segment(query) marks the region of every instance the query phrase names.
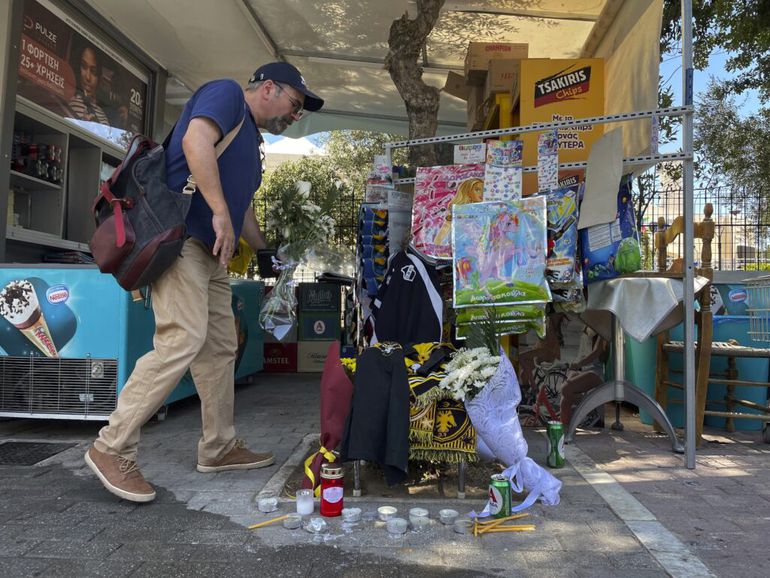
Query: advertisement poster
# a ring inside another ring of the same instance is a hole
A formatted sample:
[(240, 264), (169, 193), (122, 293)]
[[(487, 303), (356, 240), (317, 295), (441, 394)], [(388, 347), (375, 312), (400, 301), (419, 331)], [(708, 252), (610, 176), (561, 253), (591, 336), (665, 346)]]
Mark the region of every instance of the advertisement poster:
[(483, 164), (468, 164), (431, 167), (419, 167), (416, 174), (414, 199), (412, 215), (412, 232), (414, 246), (423, 253), (431, 257), (448, 259), (452, 257), (451, 234), (452, 207), (468, 203), (474, 203), (482, 200), (485, 170)]
[(134, 133), (145, 133), (148, 76), (121, 57), (65, 13), (52, 4), (44, 1), (26, 0), (24, 6), (18, 73), (18, 95), (25, 98), (107, 140), (125, 149)]
[[(568, 121), (604, 115), (604, 63), (602, 59), (539, 59), (522, 61), (521, 72), (520, 125)], [(587, 160), (592, 146), (603, 134), (604, 125), (575, 124), (558, 130), (558, 159), (560, 163), (582, 162)], [(523, 163), (525, 167), (537, 165), (539, 132), (532, 132), (521, 136), (524, 143)], [(533, 194), (539, 190), (537, 175), (528, 172), (524, 177), (524, 195)], [(559, 179), (565, 178), (561, 173)]]

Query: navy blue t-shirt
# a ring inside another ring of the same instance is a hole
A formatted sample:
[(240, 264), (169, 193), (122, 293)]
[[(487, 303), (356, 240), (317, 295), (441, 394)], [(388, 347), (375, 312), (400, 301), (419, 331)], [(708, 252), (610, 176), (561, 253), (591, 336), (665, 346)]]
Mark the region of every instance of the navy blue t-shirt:
[[(182, 139), (192, 118), (205, 117), (216, 123), (220, 129), (223, 137), (235, 127), (245, 115), (244, 122), (238, 134), (218, 160), (219, 173), (226, 203), (229, 209), (236, 240), (239, 238), (244, 218), (254, 194), (261, 184), (262, 170), (259, 149), (261, 136), (254, 120), (245, 102), (242, 88), (234, 80), (217, 80), (206, 83), (197, 90), (186, 104), (173, 132), (166, 155), (167, 183), (171, 189), (181, 192), (190, 173), (182, 148)], [(216, 238), (212, 225), (213, 214), (200, 191), (196, 191), (191, 200), (191, 205), (186, 221), (188, 235), (198, 239), (208, 246), (213, 247)]]

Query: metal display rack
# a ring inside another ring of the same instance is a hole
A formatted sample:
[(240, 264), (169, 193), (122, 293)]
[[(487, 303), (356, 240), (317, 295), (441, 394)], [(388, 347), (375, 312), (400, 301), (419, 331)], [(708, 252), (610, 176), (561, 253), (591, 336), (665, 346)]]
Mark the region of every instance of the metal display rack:
[[(683, 214), (685, 223), (684, 240), (684, 252), (683, 299), (685, 316), (684, 331), (684, 377), (686, 408), (684, 455), (686, 468), (695, 468), (695, 389), (694, 324), (693, 209), (693, 138), (692, 45), (691, 0), (682, 0), (683, 66), (683, 106), (624, 113), (538, 124), (400, 141), (384, 144), (387, 165), (392, 165), (392, 150), (396, 148), (407, 148), (420, 145), (474, 140), (570, 127), (632, 121), (656, 117), (682, 117), (683, 149), (681, 153), (655, 154), (624, 158), (623, 167), (655, 164), (671, 161), (683, 161)], [(679, 449), (675, 433), (663, 410), (656, 412), (658, 419), (672, 438), (674, 450)], [(559, 169), (586, 168), (586, 162), (560, 164)], [(615, 401), (625, 400), (623, 388), (616, 388)], [(393, 180), (395, 185), (414, 183), (414, 178)], [(536, 171), (536, 165), (522, 168), (526, 172)], [(647, 395), (649, 403), (658, 405)]]

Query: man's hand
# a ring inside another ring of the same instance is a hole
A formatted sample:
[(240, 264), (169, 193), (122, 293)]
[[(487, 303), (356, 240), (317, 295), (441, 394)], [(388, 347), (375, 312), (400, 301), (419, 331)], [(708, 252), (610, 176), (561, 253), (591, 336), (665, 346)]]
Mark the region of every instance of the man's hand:
[(228, 212), (219, 215), (215, 214), (212, 219), (212, 225), (216, 238), (213, 249), (213, 255), (218, 257), (220, 262), (223, 266), (227, 266), (233, 254), (235, 247), (234, 229)]
[(222, 136), (218, 126), (210, 119), (203, 117), (196, 117), (191, 120), (182, 142), (183, 150), (192, 175), (196, 182), (198, 190), (213, 213), (212, 226), (215, 236), (215, 241), (212, 253), (225, 266), (229, 263), (235, 247), (234, 231), (227, 204), (223, 192), (218, 168), (215, 145), (218, 139)]

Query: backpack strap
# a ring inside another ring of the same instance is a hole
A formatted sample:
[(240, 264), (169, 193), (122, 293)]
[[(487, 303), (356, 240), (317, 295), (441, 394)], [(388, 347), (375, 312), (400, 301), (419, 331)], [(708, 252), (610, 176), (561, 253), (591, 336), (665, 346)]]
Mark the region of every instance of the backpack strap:
[(112, 192), (112, 188), (132, 158), (137, 156), (147, 149), (154, 147), (155, 143), (141, 135), (137, 135), (132, 140), (124, 159), (109, 178), (101, 184), (100, 191), (92, 205), (92, 213), (96, 218), (105, 203), (109, 204), (115, 217), (116, 247), (122, 247), (125, 243), (126, 239), (123, 215), (123, 208), (130, 209), (134, 204), (134, 199), (117, 197)]
[[(227, 148), (236, 137), (244, 123), (245, 117), (245, 113), (238, 125), (229, 132), (215, 147), (216, 155), (217, 159), (224, 153)], [(192, 195), (197, 191), (197, 186), (194, 178), (192, 174), (188, 176), (187, 181), (181, 193)]]

